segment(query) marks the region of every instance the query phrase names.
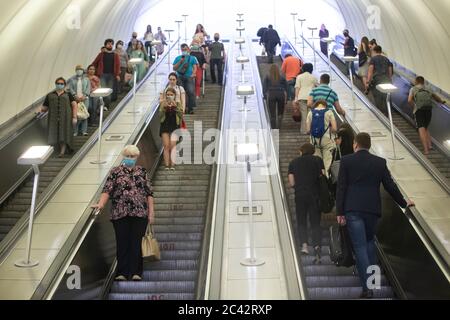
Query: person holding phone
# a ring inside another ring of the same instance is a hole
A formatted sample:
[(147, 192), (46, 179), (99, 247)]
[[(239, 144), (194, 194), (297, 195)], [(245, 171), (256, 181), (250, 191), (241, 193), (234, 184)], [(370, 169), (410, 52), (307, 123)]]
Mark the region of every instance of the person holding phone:
[(174, 88), (168, 87), (165, 92), (165, 98), (160, 105), (159, 113), (161, 126), (160, 127), (160, 136), (161, 136), (164, 148), (164, 155), (165, 171), (175, 170), (176, 151), (175, 150), (178, 139), (178, 137), (174, 132), (180, 128), (183, 117), (183, 108), (181, 103), (176, 101), (176, 91)]

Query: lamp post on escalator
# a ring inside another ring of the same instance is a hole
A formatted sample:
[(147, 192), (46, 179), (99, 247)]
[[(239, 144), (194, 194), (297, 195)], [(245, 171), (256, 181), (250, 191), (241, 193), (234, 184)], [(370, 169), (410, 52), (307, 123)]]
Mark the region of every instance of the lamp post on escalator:
[(103, 127), (103, 116), (104, 102), (104, 98), (110, 96), (113, 92), (113, 90), (109, 88), (99, 88), (97, 89), (91, 93), (91, 97), (98, 98), (99, 98), (100, 102), (100, 115), (99, 119), (98, 140), (98, 155), (97, 160), (89, 162), (92, 164), (97, 164), (99, 165), (104, 164), (107, 162), (101, 160), (102, 135)]
[(16, 267), (25, 268), (31, 268), (35, 267), (39, 265), (39, 261), (31, 259), (31, 250), (33, 230), (35, 211), (37, 192), (39, 184), (39, 179), (40, 173), (39, 166), (45, 163), (50, 157), (53, 152), (53, 147), (49, 146), (34, 146), (29, 148), (25, 153), (21, 155), (17, 162), (20, 165), (31, 165), (35, 174), (34, 179), (30, 212), (29, 218), (28, 231), (27, 243), (26, 248), (26, 256), (24, 260), (20, 260), (14, 263)]
[(349, 67), (349, 71), (351, 83), (352, 99), (352, 108), (349, 110), (356, 111), (361, 109), (359, 108), (357, 108), (356, 105), (355, 95), (354, 90), (355, 90), (354, 85), (353, 75), (352, 64), (353, 63), (356, 61), (358, 61), (358, 57), (348, 56), (344, 56), (343, 59), (348, 65)]

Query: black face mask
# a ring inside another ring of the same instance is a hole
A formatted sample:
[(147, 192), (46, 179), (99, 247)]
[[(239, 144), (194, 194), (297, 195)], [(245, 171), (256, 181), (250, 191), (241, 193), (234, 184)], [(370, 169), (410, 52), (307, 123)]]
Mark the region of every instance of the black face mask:
[(219, 41), (219, 38), (214, 38), (214, 39), (216, 42)]

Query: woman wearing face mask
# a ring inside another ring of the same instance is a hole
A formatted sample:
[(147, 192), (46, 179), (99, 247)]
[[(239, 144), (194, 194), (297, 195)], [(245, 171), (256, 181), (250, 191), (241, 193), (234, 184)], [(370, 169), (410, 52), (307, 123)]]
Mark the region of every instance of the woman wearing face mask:
[(48, 144), (59, 148), (59, 157), (63, 157), (66, 151), (71, 152), (73, 151), (73, 129), (77, 124), (77, 103), (74, 97), (71, 93), (65, 91), (66, 80), (61, 77), (55, 80), (55, 90), (47, 95), (40, 112), (48, 112)]
[[(91, 87), (90, 82), (88, 78), (84, 76), (84, 68), (79, 64), (76, 68), (76, 76), (70, 79), (68, 85), (69, 92), (74, 96), (79, 108), (81, 104), (85, 104), (84, 105), (88, 111), (90, 107), (89, 100), (89, 96), (91, 92)], [(88, 127), (88, 119), (78, 119), (78, 123), (74, 129), (74, 136), (78, 136), (79, 134), (84, 136), (88, 135), (87, 131)]]
[[(89, 111), (90, 115), (89, 120), (89, 125), (92, 126), (98, 126), (98, 114), (99, 98), (90, 96), (89, 99)], [(96, 69), (94, 65), (90, 65), (88, 68), (88, 72), (87, 77), (90, 81), (91, 94), (100, 87), (100, 80), (96, 75)]]
[(160, 136), (161, 136), (164, 148), (164, 161), (166, 170), (175, 170), (175, 160), (176, 152), (175, 150), (178, 138), (173, 132), (180, 128), (183, 116), (183, 109), (181, 103), (176, 102), (176, 89), (168, 87), (166, 90), (164, 101), (160, 105), (159, 113), (161, 126), (160, 127)]
[(166, 41), (167, 39), (163, 32), (162, 33), (161, 27), (158, 27), (158, 32), (157, 32), (154, 37), (156, 41), (157, 40), (161, 41), (161, 44), (159, 44), (156, 46), (156, 50), (158, 54), (158, 56), (162, 56), (162, 55), (164, 52), (164, 46), (167, 45)]
[(112, 199), (111, 218), (115, 231), (116, 239), (117, 271), (115, 281), (125, 281), (127, 280), (138, 281), (142, 280), (143, 264), (141, 245), (142, 238), (146, 232), (147, 224), (154, 224), (154, 205), (153, 194), (150, 181), (145, 168), (135, 165), (140, 154), (140, 150), (135, 146), (128, 146), (121, 152), (124, 157), (121, 165), (112, 169), (108, 177), (101, 196), (99, 203), (93, 207), (103, 211), (109, 199)]
[(125, 75), (127, 68), (129, 59), (127, 53), (124, 49), (124, 42), (121, 40), (119, 40), (116, 45), (116, 49), (115, 52), (119, 55), (120, 59), (120, 68), (121, 72), (120, 77), (120, 83), (118, 87), (118, 92), (119, 94), (123, 92), (123, 88), (125, 83)]
[(186, 93), (183, 87), (178, 85), (177, 84), (178, 78), (177, 73), (173, 72), (169, 74), (169, 82), (165, 90), (160, 93), (160, 103), (164, 102), (166, 98), (166, 93), (168, 88), (172, 88), (175, 89), (176, 93), (176, 97), (175, 101), (178, 103), (181, 103), (183, 109), (183, 113), (185, 113), (186, 105)]
[(130, 57), (133, 58), (141, 58), (145, 61), (143, 63), (136, 65), (137, 71), (137, 82), (140, 82), (145, 76), (147, 72), (147, 66), (149, 58), (145, 52), (144, 46), (142, 42), (138, 41), (136, 45), (134, 47)]

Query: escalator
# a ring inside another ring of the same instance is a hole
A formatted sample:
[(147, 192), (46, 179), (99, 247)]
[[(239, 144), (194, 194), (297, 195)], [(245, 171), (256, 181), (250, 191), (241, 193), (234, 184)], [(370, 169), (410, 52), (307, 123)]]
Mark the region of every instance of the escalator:
[[(300, 267), (304, 276), (305, 283), (307, 290), (307, 298), (317, 300), (344, 299), (358, 299), (361, 293), (360, 281), (353, 268), (347, 268), (337, 267), (331, 262), (329, 254), (329, 246), (330, 238), (328, 228), (336, 221), (335, 214), (322, 215), (322, 255), (321, 264), (314, 264), (315, 256), (311, 255), (306, 256), (302, 255), (300, 259)], [(289, 187), (288, 178), (288, 169), (289, 163), (300, 155), (299, 150), (301, 145), (310, 141), (309, 136), (300, 134), (300, 127), (299, 123), (294, 122), (292, 118), (292, 107), (286, 107), (284, 116), (281, 121), (281, 126), (279, 138), (279, 156), (280, 170), (283, 180), (294, 230), (294, 234), (298, 234), (296, 226), (295, 201), (295, 197), (293, 189)], [(378, 299), (394, 299), (395, 295), (385, 275), (382, 275), (381, 284), (381, 290), (375, 290), (374, 297)], [(263, 57), (258, 57), (258, 63), (261, 79), (268, 75), (270, 66)], [(274, 57), (274, 62), (281, 68), (282, 61), (280, 57)], [(314, 249), (310, 247), (308, 252), (313, 253)], [(297, 248), (301, 248), (301, 244), (297, 243)], [(298, 235), (294, 238), (298, 239)]]
[[(196, 293), (199, 274), (199, 262), (202, 251), (202, 242), (204, 236), (208, 202), (211, 189), (210, 185), (212, 166), (204, 164), (183, 164), (176, 167), (176, 171), (165, 171), (164, 163), (160, 163), (158, 168), (152, 180), (155, 200), (155, 223), (154, 230), (161, 249), (161, 260), (157, 262), (144, 262), (144, 269), (143, 282), (113, 282), (110, 291), (106, 298), (113, 300), (190, 300), (196, 299)], [(221, 101), (221, 86), (206, 84), (206, 97), (197, 101), (197, 107), (194, 115), (186, 115), (186, 123), (192, 137), (194, 137), (194, 121), (202, 121), (203, 132), (211, 128), (217, 128), (218, 115)]]
[[(417, 129), (412, 121), (411, 117), (399, 111), (405, 109), (412, 109), (408, 106), (400, 109), (399, 103), (406, 104), (408, 103), (404, 100), (407, 99), (408, 92), (402, 92), (403, 97), (399, 97), (401, 94), (394, 94), (392, 98), (394, 103), (392, 110), (393, 123), (416, 148), (421, 151), (423, 150), (422, 144), (419, 137)], [(449, 182), (450, 180), (450, 158), (445, 154), (434, 144), (434, 147), (426, 157)], [(335, 64), (344, 75), (348, 74), (345, 63), (333, 54), (331, 57), (331, 61)], [(359, 77), (356, 77), (355, 85), (361, 92), (365, 91), (362, 81)], [(403, 88), (405, 84), (399, 82), (401, 81), (396, 75), (394, 80), (399, 83), (395, 83), (399, 88)], [(370, 93), (369, 98), (374, 106), (376, 105), (371, 94)]]
[[(33, 182), (33, 177), (30, 176), (0, 205), (0, 243), (10, 231), (28, 210), (29, 210), (32, 196)], [(73, 143), (74, 149), (73, 153), (66, 155), (62, 158), (58, 158), (57, 154), (52, 155), (48, 161), (39, 168), (41, 172), (39, 182), (39, 188), (37, 194), (37, 200), (39, 197), (69, 162), (74, 155), (78, 152), (89, 139), (97, 130), (97, 127), (88, 126), (88, 136), (78, 136), (73, 138)], [(118, 101), (111, 103), (109, 110), (104, 112), (104, 119), (106, 119), (109, 115), (126, 95), (127, 91), (118, 96)]]

